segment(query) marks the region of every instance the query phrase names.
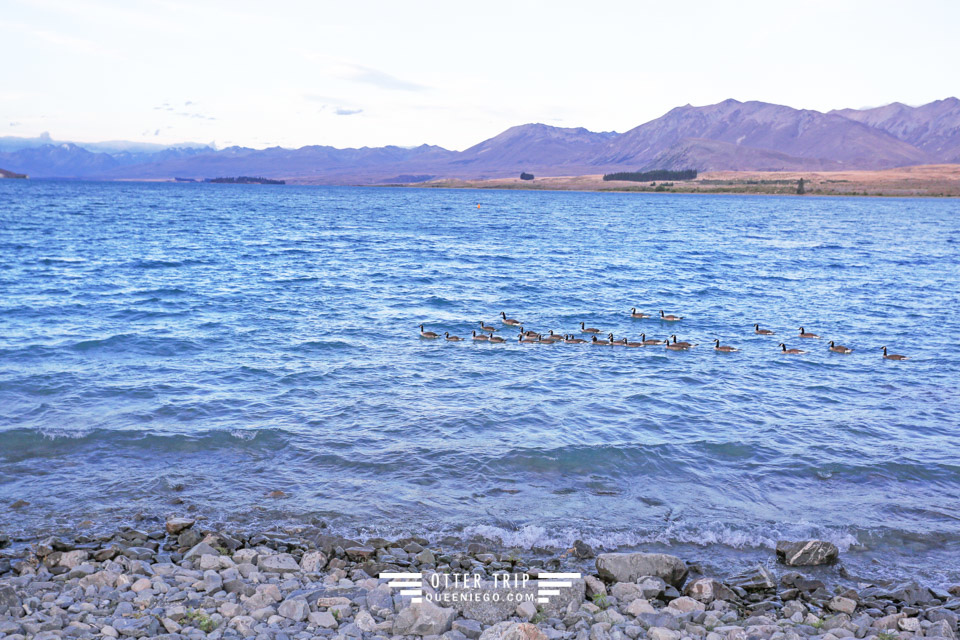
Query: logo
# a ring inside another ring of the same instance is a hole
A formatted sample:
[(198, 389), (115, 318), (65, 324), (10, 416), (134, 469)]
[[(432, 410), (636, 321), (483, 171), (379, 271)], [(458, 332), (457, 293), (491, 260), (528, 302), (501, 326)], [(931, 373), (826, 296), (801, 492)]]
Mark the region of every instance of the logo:
[[(479, 574), (455, 574), (433, 573), (426, 577), (420, 572), (384, 572), (379, 575), (379, 579), (387, 579), (389, 588), (400, 589), (399, 595), (410, 597), (411, 604), (421, 603), (424, 599), (437, 603), (506, 601), (515, 602), (534, 601), (539, 604), (546, 604), (552, 596), (561, 595), (561, 589), (572, 587), (573, 581), (583, 577), (580, 573), (540, 572), (535, 579), (528, 574), (495, 574), (486, 580)], [(425, 581), (432, 588), (426, 592)]]

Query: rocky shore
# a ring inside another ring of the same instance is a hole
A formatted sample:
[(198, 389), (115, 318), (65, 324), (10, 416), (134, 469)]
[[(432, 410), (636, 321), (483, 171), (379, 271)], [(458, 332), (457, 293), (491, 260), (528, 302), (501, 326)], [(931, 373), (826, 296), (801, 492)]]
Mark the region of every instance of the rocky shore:
[[(12, 639), (95, 638), (236, 638), (397, 640), (405, 638), (436, 640), (684, 640), (798, 640), (956, 638), (960, 601), (960, 586), (943, 591), (915, 584), (873, 584), (845, 575), (836, 546), (824, 541), (783, 541), (769, 563), (748, 567), (739, 575), (715, 576), (694, 563), (660, 553), (598, 553), (582, 542), (554, 557), (526, 557), (520, 552), (449, 539), (432, 544), (423, 538), (351, 540), (306, 528), (246, 536), (204, 529), (202, 521), (174, 517), (153, 531), (125, 527), (113, 535), (57, 537), (20, 545), (0, 533), (0, 637)], [(378, 577), (382, 573), (420, 573), (418, 594)], [(547, 588), (551, 573), (579, 573), (582, 577), (561, 579), (562, 586)], [(811, 571), (831, 565), (831, 569), (811, 578)]]

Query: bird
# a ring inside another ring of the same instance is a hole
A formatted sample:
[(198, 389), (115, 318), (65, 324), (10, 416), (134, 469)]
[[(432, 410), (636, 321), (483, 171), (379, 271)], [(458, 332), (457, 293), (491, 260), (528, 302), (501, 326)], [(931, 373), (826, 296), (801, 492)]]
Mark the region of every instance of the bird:
[(485, 325), (483, 321), (480, 321), (481, 330), (485, 332), (490, 332), (490, 333), (498, 331), (498, 329), (492, 326)]
[(818, 335), (813, 333), (809, 333), (805, 331), (804, 327), (799, 327), (799, 338), (805, 338), (818, 339), (821, 337)]
[(670, 343), (668, 340), (664, 348), (671, 350), (686, 350), (690, 349), (692, 345), (688, 343), (684, 342), (676, 343)]
[(835, 345), (835, 342), (831, 340), (829, 343), (829, 350), (835, 352), (843, 354), (847, 354), (851, 353), (853, 349), (845, 346), (839, 345)]
[(652, 317), (648, 314), (640, 312), (636, 312), (636, 308), (631, 308), (631, 317), (633, 318), (644, 319)]
[(459, 337), (455, 335), (450, 335), (449, 332), (445, 332), (444, 336), (447, 341), (451, 341), (454, 342), (458, 341), (462, 341), (462, 338)]
[(517, 326), (521, 325), (521, 322), (515, 319), (507, 318), (504, 312), (501, 312), (501, 316), (503, 319), (503, 323), (507, 325), (513, 326)]
[(518, 337), (518, 343), (536, 343), (538, 340), (538, 338), (533, 336), (528, 336), (521, 334)]
[(531, 337), (535, 337), (539, 334), (537, 332), (528, 330), (529, 331), (525, 331), (523, 326), (520, 326), (519, 329), (520, 333), (525, 336)]
[(585, 323), (581, 321), (580, 325), (582, 333), (586, 333), (599, 334), (600, 330), (596, 328), (590, 327), (585, 327)]
[(714, 350), (720, 352), (726, 352), (728, 353), (740, 350), (734, 347), (725, 345), (721, 347), (719, 339), (714, 339), (715, 345)]
[(787, 349), (784, 343), (781, 343), (777, 346), (780, 346), (782, 350), (782, 353), (789, 354), (797, 355), (798, 354), (802, 354), (807, 353), (803, 350), (794, 348)]
[(670, 314), (665, 315), (663, 310), (660, 310), (660, 318), (665, 321), (679, 321), (683, 319), (683, 317)]
[(506, 339), (498, 336), (490, 336), (489, 338), (489, 342), (494, 343), (505, 343)]
[(643, 347), (644, 345), (642, 342), (628, 341), (627, 338), (622, 338), (621, 342), (624, 346), (632, 348)]
[(436, 339), (440, 337), (437, 333), (430, 331), (424, 331), (424, 324), (419, 325), (421, 337), (429, 339)]
[(554, 334), (553, 330), (549, 330), (549, 334), (547, 337), (553, 340), (563, 340), (565, 336), (558, 334)]
[(545, 336), (540, 335), (538, 338), (538, 343), (546, 345), (552, 345), (560, 341), (559, 335), (556, 339)]
[(473, 340), (478, 341), (488, 341), (492, 338), (491, 337), (481, 333), (479, 336), (475, 330), (473, 330), (472, 333)]
[(755, 334), (762, 335), (775, 335), (774, 331), (767, 329), (760, 329), (758, 324), (754, 325), (755, 330)]
[(564, 336), (564, 342), (568, 344), (582, 344), (588, 341), (578, 338), (577, 338), (572, 335)]
[(888, 354), (886, 345), (882, 348), (883, 352), (883, 359), (896, 360), (900, 361), (902, 360), (906, 360), (910, 359), (906, 356), (898, 354)]
[(607, 337), (608, 337), (609, 344), (612, 346), (622, 346), (626, 342), (622, 342), (619, 340), (614, 340), (613, 334), (609, 333)]
[(664, 340), (650, 339), (646, 339), (645, 333), (641, 333), (642, 342), (645, 346), (650, 345), (659, 345), (664, 343)]
[(605, 340), (598, 340), (598, 339), (596, 335), (595, 334), (592, 338), (592, 342), (590, 342), (594, 345), (603, 345), (608, 346), (610, 345), (609, 341)]
[(697, 345), (684, 341), (679, 341), (678, 343), (676, 335), (670, 335), (673, 340), (673, 344), (686, 347), (689, 348)]

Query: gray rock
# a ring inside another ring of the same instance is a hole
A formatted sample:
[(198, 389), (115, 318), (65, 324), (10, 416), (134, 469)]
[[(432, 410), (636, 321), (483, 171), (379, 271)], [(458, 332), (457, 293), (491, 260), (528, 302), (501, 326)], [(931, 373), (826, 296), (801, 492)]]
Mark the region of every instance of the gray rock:
[(693, 581), (686, 585), (684, 592), (686, 595), (706, 604), (718, 600), (737, 600), (736, 594), (728, 587), (715, 579), (704, 577)]
[(933, 624), (925, 630), (925, 636), (930, 637), (937, 637), (946, 638), (951, 640), (955, 640), (956, 636), (953, 629), (949, 624), (947, 620), (942, 619), (931, 623)]
[(303, 598), (288, 599), (281, 603), (278, 609), (278, 614), (288, 619), (298, 622), (305, 620), (310, 612), (308, 602)]
[(176, 535), (189, 528), (195, 524), (195, 520), (187, 518), (175, 517), (167, 520), (165, 524), (165, 528), (168, 534), (172, 535)]
[(9, 612), (14, 615), (20, 615), (21, 600), (12, 586), (8, 585), (0, 584), (0, 614)]
[(263, 556), (259, 557), (258, 565), (261, 572), (285, 573), (293, 573), (300, 570), (300, 566), (290, 554), (282, 553), (273, 555)]
[(618, 582), (633, 582), (644, 576), (656, 576), (676, 587), (681, 587), (687, 575), (687, 568), (684, 562), (677, 557), (665, 554), (653, 553), (607, 553), (598, 555), (596, 561), (596, 566), (599, 576), (607, 581)]
[(335, 617), (330, 612), (317, 612), (313, 613), (310, 613), (308, 617), (310, 624), (325, 629), (333, 629), (337, 627), (338, 623)]
[(844, 613), (851, 615), (855, 612), (857, 604), (855, 600), (841, 596), (835, 596), (828, 604), (828, 608), (834, 611)]
[(480, 636), (482, 632), (482, 627), (479, 621), (467, 619), (457, 619), (452, 624), (452, 628), (461, 633), (470, 640), (477, 640)]
[(306, 573), (315, 573), (320, 571), (326, 566), (327, 558), (325, 554), (321, 551), (309, 551), (303, 555), (300, 564), (301, 570)]
[[(449, 602), (463, 617), (476, 620), (486, 625), (491, 625), (505, 620), (514, 615), (517, 605), (527, 600), (536, 601), (537, 586), (539, 581), (531, 580), (524, 586), (520, 585), (505, 587), (502, 583), (495, 585), (494, 581), (482, 581), (479, 587), (472, 585), (447, 588), (444, 592), (445, 597), (449, 594)], [(585, 599), (585, 581), (581, 579), (571, 580), (571, 587), (559, 588), (560, 594), (549, 598), (549, 602), (541, 605), (542, 610), (548, 614), (564, 611), (572, 602), (578, 607)]]
[(382, 584), (367, 592), (366, 597), (366, 606), (372, 613), (383, 618), (394, 613), (393, 596), (392, 591), (388, 585)]
[(480, 636), (480, 640), (548, 640), (547, 636), (535, 625), (530, 623), (501, 622), (485, 630)]
[(394, 635), (440, 635), (449, 630), (456, 615), (456, 609), (439, 607), (427, 599), (419, 603), (412, 604), (400, 612), (394, 621), (393, 630)]
[(212, 570), (208, 570), (204, 572), (203, 582), (204, 584), (204, 590), (208, 593), (214, 593), (222, 589), (222, 579), (218, 572)]
[(839, 550), (833, 543), (819, 540), (807, 540), (805, 541), (778, 541), (776, 548), (777, 559), (789, 566), (808, 566), (834, 563), (839, 557)]
[(728, 584), (733, 587), (738, 587), (748, 592), (775, 590), (777, 585), (776, 580), (772, 573), (759, 563), (752, 568), (728, 580)]
[(199, 542), (192, 547), (183, 557), (184, 560), (192, 560), (194, 559), (199, 560), (200, 556), (205, 555), (211, 555), (218, 556), (219, 552), (207, 543), (203, 542)]

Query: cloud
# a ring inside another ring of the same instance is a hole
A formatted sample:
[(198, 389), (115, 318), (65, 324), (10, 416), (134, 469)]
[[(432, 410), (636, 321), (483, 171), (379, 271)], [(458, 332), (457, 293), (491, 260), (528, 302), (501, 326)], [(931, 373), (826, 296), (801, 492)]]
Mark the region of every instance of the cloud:
[(16, 127), (20, 125), (22, 123), (18, 122), (10, 122), (9, 125), (11, 127)]
[(350, 61), (320, 53), (300, 50), (300, 54), (313, 63), (318, 65), (321, 73), (354, 82), (370, 85), (384, 90), (416, 92), (430, 90), (428, 86), (400, 78), (382, 70), (358, 64)]
[(363, 109), (352, 109), (337, 107), (334, 111), (335, 114), (339, 116), (347, 116), (359, 114), (363, 112)]

